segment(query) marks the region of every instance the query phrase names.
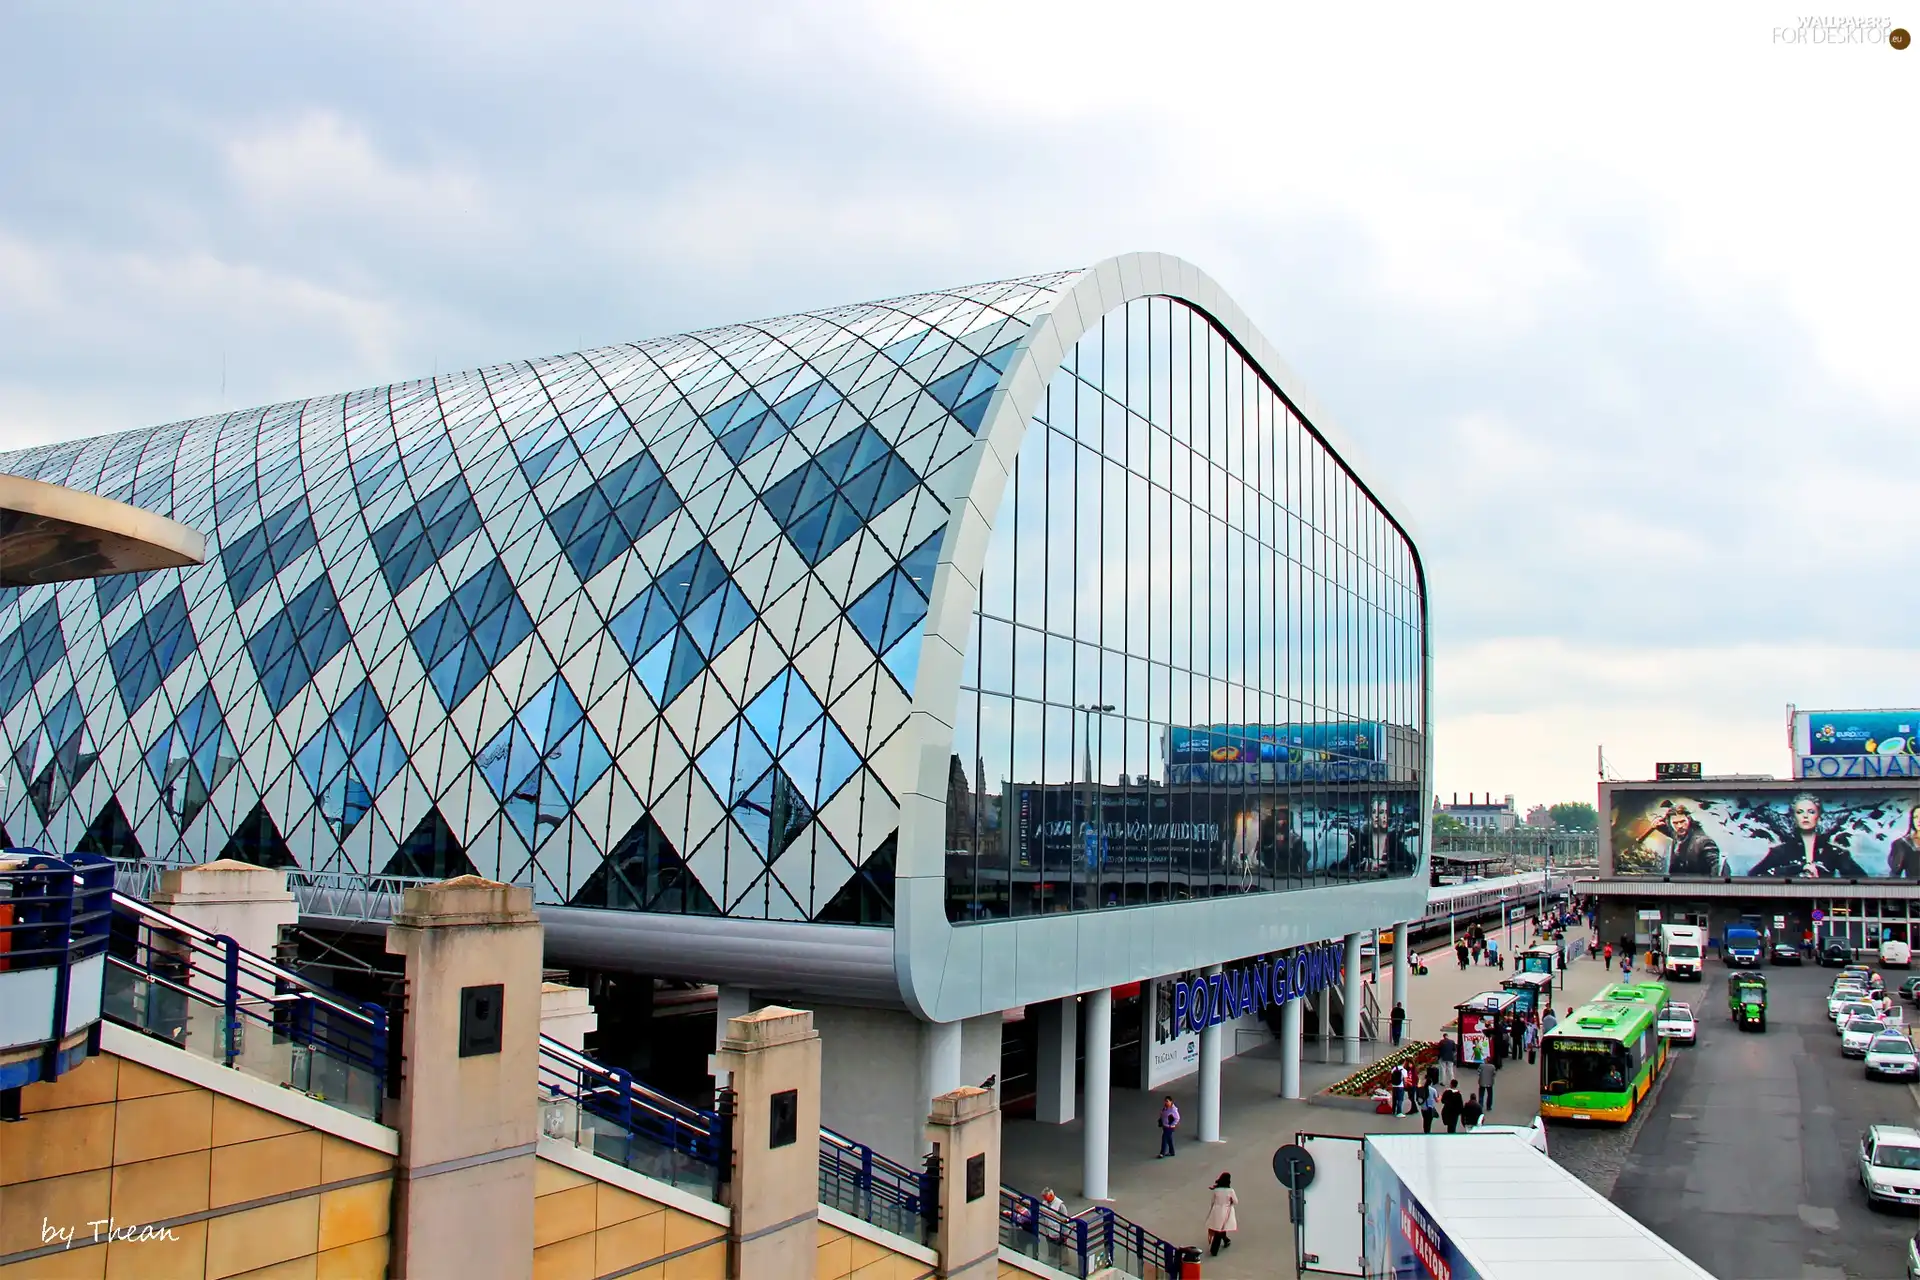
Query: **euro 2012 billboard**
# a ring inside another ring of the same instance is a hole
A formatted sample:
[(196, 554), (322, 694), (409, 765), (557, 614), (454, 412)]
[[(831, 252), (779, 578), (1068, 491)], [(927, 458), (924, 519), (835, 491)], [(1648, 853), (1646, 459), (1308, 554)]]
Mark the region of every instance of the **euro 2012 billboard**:
[(1920, 878), (1920, 791), (1876, 788), (1680, 789), (1613, 785), (1607, 789), (1609, 841), (1615, 876), (1797, 878)]

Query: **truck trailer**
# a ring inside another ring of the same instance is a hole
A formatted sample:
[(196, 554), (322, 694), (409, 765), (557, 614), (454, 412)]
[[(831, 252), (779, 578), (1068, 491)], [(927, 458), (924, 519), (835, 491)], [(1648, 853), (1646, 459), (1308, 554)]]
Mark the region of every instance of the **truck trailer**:
[(1701, 980), (1707, 940), (1704, 929), (1696, 925), (1663, 924), (1660, 929), (1659, 945), (1662, 961), (1662, 973), (1666, 978)]

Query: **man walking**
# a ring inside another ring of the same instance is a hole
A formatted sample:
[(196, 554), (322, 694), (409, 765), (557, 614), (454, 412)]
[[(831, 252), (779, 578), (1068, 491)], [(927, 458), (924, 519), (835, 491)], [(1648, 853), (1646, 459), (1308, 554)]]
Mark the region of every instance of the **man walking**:
[(1484, 1111), (1476, 1098), (1465, 1098), (1462, 1108), (1461, 1117), (1464, 1130), (1471, 1131), (1476, 1127), (1484, 1115)]
[(1165, 1097), (1158, 1119), (1161, 1135), (1161, 1144), (1158, 1158), (1174, 1157), (1174, 1132), (1180, 1122), (1180, 1113), (1171, 1096)]
[(1469, 945), (1467, 941), (1462, 940), (1456, 943), (1455, 949), (1459, 967), (1463, 972), (1469, 965)]
[(1480, 1063), (1478, 1069), (1478, 1095), (1483, 1111), (1490, 1112), (1494, 1102), (1494, 1088), (1496, 1076), (1496, 1067), (1489, 1057)]
[(1392, 1046), (1398, 1047), (1401, 1042), (1406, 1015), (1403, 1005), (1397, 1000), (1390, 1013), (1390, 1033)]
[(1423, 1122), (1423, 1133), (1430, 1134), (1438, 1113), (1440, 1093), (1437, 1079), (1430, 1075), (1426, 1083), (1421, 1089), (1420, 1106)]
[(1440, 1066), (1450, 1075), (1455, 1064), (1458, 1051), (1455, 1041), (1449, 1037), (1441, 1040), (1437, 1050), (1437, 1055)]
[(1391, 1074), (1391, 1114), (1396, 1117), (1402, 1114), (1402, 1105), (1406, 1094), (1407, 1070), (1404, 1064), (1395, 1064)]
[[(1529, 1065), (1537, 1062), (1537, 1053), (1540, 1037), (1540, 1030), (1538, 1025), (1530, 1019), (1526, 1024), (1524, 1030), (1524, 1044)], [(1551, 1010), (1547, 1016), (1551, 1017)]]
[(1458, 1088), (1458, 1082), (1450, 1079), (1447, 1088), (1440, 1096), (1440, 1115), (1448, 1133), (1456, 1133), (1463, 1106), (1464, 1099)]

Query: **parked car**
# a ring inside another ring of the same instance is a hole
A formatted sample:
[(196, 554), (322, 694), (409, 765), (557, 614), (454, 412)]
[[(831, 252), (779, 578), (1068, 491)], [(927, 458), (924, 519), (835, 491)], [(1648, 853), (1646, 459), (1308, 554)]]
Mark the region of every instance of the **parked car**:
[(1799, 947), (1793, 943), (1782, 941), (1773, 944), (1770, 954), (1771, 962), (1777, 965), (1802, 965), (1802, 957)]
[(1663, 1009), (1657, 1021), (1657, 1033), (1673, 1041), (1689, 1044), (1695, 1043), (1697, 1034), (1696, 1023), (1692, 1012), (1688, 1004), (1676, 1002), (1668, 1005)]
[(1877, 1008), (1871, 1003), (1864, 1001), (1853, 1001), (1841, 1005), (1834, 1018), (1836, 1032), (1843, 1035), (1849, 1023), (1858, 1020), (1871, 1020), (1877, 1025), (1882, 1021)]
[(1853, 951), (1845, 940), (1830, 938), (1820, 946), (1819, 955), (1820, 962), (1823, 966), (1846, 965), (1853, 960)]
[(1883, 1078), (1920, 1080), (1920, 1055), (1916, 1055), (1915, 1046), (1906, 1036), (1888, 1033), (1877, 1036), (1869, 1043), (1865, 1058), (1865, 1073), (1870, 1078)]
[(1920, 1133), (1909, 1127), (1889, 1125), (1873, 1125), (1863, 1135), (1859, 1149), (1859, 1175), (1870, 1204), (1920, 1205)]
[(1841, 1051), (1843, 1056), (1865, 1058), (1871, 1042), (1887, 1033), (1885, 1025), (1879, 1018), (1862, 1016), (1851, 1019), (1843, 1025), (1841, 1032)]
[(1829, 1015), (1837, 1020), (1842, 1007), (1855, 1002), (1865, 1002), (1867, 995), (1865, 988), (1851, 985), (1842, 985), (1835, 988), (1830, 994), (1827, 1000)]
[(1899, 994), (1909, 1001), (1920, 1001), (1920, 975), (1915, 975), (1902, 980), (1897, 989)]

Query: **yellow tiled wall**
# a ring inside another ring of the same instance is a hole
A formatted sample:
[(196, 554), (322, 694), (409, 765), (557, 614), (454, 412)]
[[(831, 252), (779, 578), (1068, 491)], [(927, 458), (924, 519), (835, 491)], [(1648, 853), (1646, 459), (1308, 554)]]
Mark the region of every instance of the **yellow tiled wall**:
[(823, 1222), (818, 1225), (817, 1280), (921, 1280), (935, 1274), (935, 1268), (923, 1261), (898, 1254), (880, 1245), (847, 1233)]
[(601, 1182), (546, 1159), (536, 1161), (534, 1280), (589, 1280), (615, 1273), (631, 1274), (631, 1280), (726, 1280), (725, 1227)]
[[(0, 1259), (45, 1246), (51, 1229), (72, 1228), (72, 1246), (59, 1253), (0, 1265), (0, 1280), (64, 1280), (69, 1277), (205, 1280), (237, 1276), (359, 1280), (385, 1275), (394, 1157), (313, 1129), (111, 1054), (100, 1054), (51, 1084), (30, 1085), (22, 1092), (23, 1121), (0, 1125)], [(164, 1227), (173, 1238), (93, 1243), (93, 1221), (110, 1218), (114, 1228)]]

